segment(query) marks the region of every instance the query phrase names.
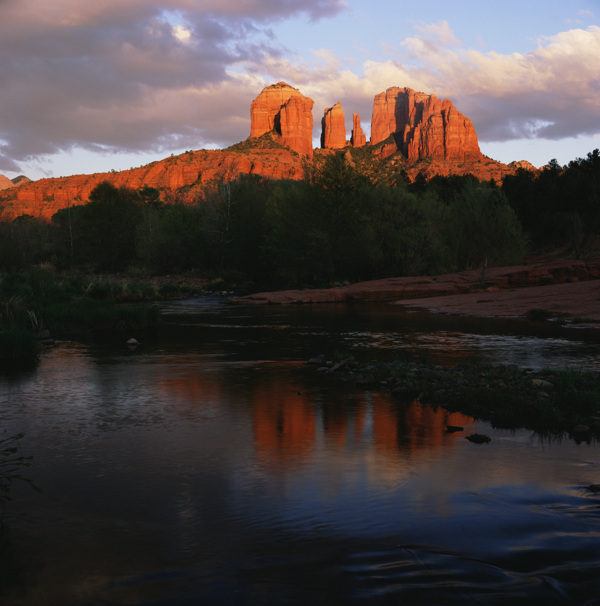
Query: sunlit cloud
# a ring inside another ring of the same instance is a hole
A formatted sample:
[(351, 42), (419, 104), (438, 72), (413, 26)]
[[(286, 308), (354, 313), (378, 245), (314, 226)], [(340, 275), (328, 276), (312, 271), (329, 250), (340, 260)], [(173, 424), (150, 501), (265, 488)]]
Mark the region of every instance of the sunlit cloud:
[(180, 42), (185, 43), (189, 42), (192, 34), (191, 30), (182, 25), (177, 25), (173, 27), (173, 34)]
[(171, 0), (167, 3), (144, 0), (57, 0), (43, 4), (36, 0), (0, 0), (0, 116), (0, 171), (16, 171), (22, 161), (80, 149), (131, 153), (224, 146), (246, 139), (250, 131), (250, 103), (266, 85), (284, 80), (314, 100), (315, 139), (324, 109), (341, 100), (349, 124), (353, 112), (359, 112), (364, 126), (370, 122), (374, 96), (391, 86), (406, 86), (452, 100), (458, 109), (473, 120), (481, 141), (592, 136), (600, 132), (600, 27), (574, 28), (540, 40), (529, 52), (506, 54), (465, 46), (446, 21), (416, 24), (412, 36), (375, 42), (362, 64), (350, 61), (320, 40), (311, 53), (300, 55), (277, 38), (276, 24), (286, 19), (315, 20), (328, 18), (350, 9), (343, 0), (241, 0)]

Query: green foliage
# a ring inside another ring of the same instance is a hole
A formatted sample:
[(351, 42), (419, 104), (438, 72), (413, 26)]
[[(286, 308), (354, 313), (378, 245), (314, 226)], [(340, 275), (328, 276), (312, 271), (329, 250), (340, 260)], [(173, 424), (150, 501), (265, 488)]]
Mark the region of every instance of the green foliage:
[[(325, 286), (337, 283), (405, 275), (421, 275), (480, 268), (496, 265), (519, 262), (528, 249), (529, 239), (536, 246), (567, 243), (576, 255), (582, 255), (600, 229), (600, 154), (597, 150), (563, 168), (554, 162), (538, 175), (521, 169), (514, 177), (506, 177), (501, 188), (468, 175), (426, 179), (422, 174), (409, 184), (400, 157), (374, 161), (372, 150), (348, 148), (307, 166), (306, 181), (270, 180), (253, 175), (242, 176), (228, 184), (215, 184), (200, 195), (193, 189), (162, 193), (151, 187), (134, 190), (103, 183), (94, 188), (88, 204), (67, 208), (57, 213), (50, 224), (25, 216), (16, 221), (0, 224), (0, 270), (11, 272), (45, 262), (61, 270), (73, 268), (114, 272), (137, 270), (139, 274), (199, 273), (206, 277), (236, 276), (234, 282), (252, 288)], [(98, 284), (82, 295), (106, 301), (119, 300), (111, 286)], [(26, 282), (34, 297), (52, 296), (52, 284)], [(274, 146), (279, 144), (269, 134), (243, 145)], [(120, 300), (149, 298), (138, 290)]]
[(568, 245), (576, 256), (580, 256), (594, 237), (600, 235), (600, 151), (596, 149), (588, 154), (586, 158), (579, 158), (562, 167), (554, 160), (538, 175), (521, 169), (513, 176), (505, 177), (502, 188), (511, 206), (515, 211), (524, 228), (536, 246), (555, 246)]
[(454, 266), (458, 269), (475, 269), (489, 265), (509, 264), (521, 260), (527, 249), (527, 240), (516, 215), (501, 191), (486, 184), (470, 181), (463, 188), (450, 204), (450, 214), (452, 241), (449, 248), (454, 256)]
[(127, 305), (123, 302), (143, 302), (159, 298), (157, 290), (151, 285), (98, 280), (87, 280), (69, 277), (38, 269), (33, 269), (27, 272), (0, 275), (0, 286), (2, 294), (0, 298), (0, 358), (15, 359), (38, 351), (37, 332), (44, 328), (50, 329), (54, 335), (71, 335), (86, 330), (118, 328), (138, 328), (156, 325), (160, 321), (158, 309), (153, 305), (143, 304)]

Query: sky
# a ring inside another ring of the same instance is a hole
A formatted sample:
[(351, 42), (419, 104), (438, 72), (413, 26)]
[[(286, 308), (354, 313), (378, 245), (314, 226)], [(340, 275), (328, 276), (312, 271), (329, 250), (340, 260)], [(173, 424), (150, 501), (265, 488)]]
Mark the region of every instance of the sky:
[(318, 146), (323, 111), (341, 101), (349, 139), (353, 112), (358, 112), (368, 138), (374, 96), (395, 85), (450, 99), (459, 111), (473, 120), (483, 154), (500, 161), (527, 160), (539, 167), (556, 158), (563, 165), (600, 147), (600, 0), (473, 0), (410, 2), (399, 0), (75, 0), (0, 0), (0, 173), (10, 178), (23, 174), (32, 179), (128, 169), (189, 150), (223, 148), (248, 138), (250, 131), (250, 104), (263, 88), (283, 80), (314, 100), (314, 146)]

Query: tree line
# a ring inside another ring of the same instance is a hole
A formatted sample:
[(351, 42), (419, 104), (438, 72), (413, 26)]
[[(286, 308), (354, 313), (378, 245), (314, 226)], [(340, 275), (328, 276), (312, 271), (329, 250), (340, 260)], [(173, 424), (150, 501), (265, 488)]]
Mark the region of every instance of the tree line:
[(563, 168), (553, 162), (538, 175), (522, 170), (504, 180), (502, 187), (467, 176), (435, 177), (429, 181), (396, 179), (393, 185), (370, 180), (340, 154), (332, 155), (304, 181), (272, 180), (247, 175), (199, 196), (194, 203), (174, 195), (161, 202), (159, 190), (147, 187), (137, 190), (102, 183), (93, 190), (88, 204), (61, 209), (49, 223), (25, 215), (0, 226), (0, 268), (5, 271), (47, 262), (58, 269), (91, 268), (98, 271), (119, 272), (135, 268), (154, 274), (189, 272), (250, 282), (254, 286), (285, 287), (321, 286), (335, 283), (407, 275), (432, 274), (518, 262), (531, 246), (568, 245), (579, 255), (599, 229), (600, 157), (597, 150)]

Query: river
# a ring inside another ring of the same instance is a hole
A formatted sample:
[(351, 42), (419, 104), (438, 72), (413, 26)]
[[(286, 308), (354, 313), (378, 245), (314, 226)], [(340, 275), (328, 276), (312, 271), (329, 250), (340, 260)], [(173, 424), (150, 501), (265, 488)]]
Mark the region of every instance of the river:
[[(567, 438), (548, 440), (526, 430), (499, 430), (463, 415), (413, 402), (398, 402), (383, 391), (365, 391), (305, 363), (311, 356), (351, 354), (360, 359), (405, 357), (448, 366), (467, 359), (535, 368), (572, 366), (600, 370), (600, 333), (518, 320), (482, 320), (404, 311), (389, 305), (229, 306), (214, 300), (190, 299), (163, 304), (164, 326), (148, 335), (108, 334), (78, 342), (62, 342), (44, 353), (36, 370), (0, 375), (0, 430), (5, 436), (24, 431), (23, 453), (35, 457), (26, 473), (43, 492), (18, 484), (5, 513), (6, 530), (0, 534), (0, 603), (4, 606), (147, 605), (418, 604), (597, 604), (600, 593), (600, 495), (587, 487), (600, 483), (600, 448), (596, 442), (579, 444)], [(473, 431), (490, 435), (491, 443), (476, 445), (464, 438)], [(463, 432), (446, 433), (447, 424), (465, 427)], [(138, 348), (125, 345), (131, 335), (140, 341)]]

